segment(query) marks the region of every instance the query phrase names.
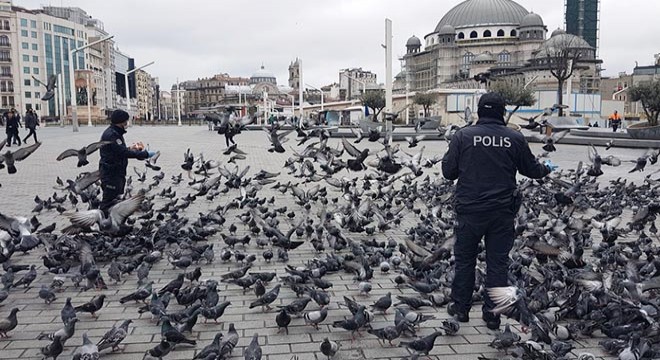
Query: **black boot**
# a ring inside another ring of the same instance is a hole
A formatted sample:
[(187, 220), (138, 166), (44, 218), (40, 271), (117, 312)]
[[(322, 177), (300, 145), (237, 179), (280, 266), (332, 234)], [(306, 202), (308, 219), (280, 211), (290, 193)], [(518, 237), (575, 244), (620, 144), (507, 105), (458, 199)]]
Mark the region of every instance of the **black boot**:
[(491, 330), (495, 330), (499, 329), (501, 322), (500, 315), (495, 314), (489, 311), (484, 311), (482, 314), (482, 318), (483, 320), (486, 324), (487, 328)]
[(469, 321), (469, 315), (467, 311), (457, 309), (458, 307), (456, 303), (452, 303), (448, 305), (447, 309), (447, 313), (451, 316), (452, 316), (458, 321), (462, 323), (470, 322)]

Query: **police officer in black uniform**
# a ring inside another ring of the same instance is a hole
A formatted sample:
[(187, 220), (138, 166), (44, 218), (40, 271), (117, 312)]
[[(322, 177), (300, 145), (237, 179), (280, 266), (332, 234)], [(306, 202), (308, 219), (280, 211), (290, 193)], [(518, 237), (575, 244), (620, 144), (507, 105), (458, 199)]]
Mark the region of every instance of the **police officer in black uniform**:
[(127, 147), (123, 136), (126, 132), (126, 128), (130, 117), (126, 111), (120, 110), (114, 110), (111, 116), (111, 124), (102, 134), (101, 141), (109, 141), (110, 143), (101, 147), (99, 167), (103, 197), (99, 208), (107, 214), (109, 208), (113, 206), (124, 192), (126, 172), (129, 158), (135, 158), (141, 160), (154, 156), (157, 153), (150, 151), (144, 151), (142, 144), (135, 144)]
[[(478, 105), (479, 119), (475, 125), (463, 128), (456, 132), (442, 161), (443, 176), (450, 180), (458, 179), (454, 196), (454, 209), (456, 213), (456, 242), (454, 251), (455, 263), (455, 275), (452, 286), (451, 296), (453, 303), (448, 306), (447, 312), (461, 322), (468, 322), (475, 280), (475, 269), (481, 238), (485, 240), (487, 272), (485, 287), (508, 286), (507, 275), (509, 255), (514, 239), (514, 217), (521, 200), (517, 194), (516, 173), (535, 179), (542, 178), (557, 167), (550, 162), (539, 163), (531, 152), (523, 134), (507, 127), (504, 120), (505, 100), (495, 92), (482, 95)], [(485, 294), (485, 303), (482, 309), (483, 319), (488, 327), (493, 330), (499, 328), (500, 318), (489, 311), (495, 306)]]

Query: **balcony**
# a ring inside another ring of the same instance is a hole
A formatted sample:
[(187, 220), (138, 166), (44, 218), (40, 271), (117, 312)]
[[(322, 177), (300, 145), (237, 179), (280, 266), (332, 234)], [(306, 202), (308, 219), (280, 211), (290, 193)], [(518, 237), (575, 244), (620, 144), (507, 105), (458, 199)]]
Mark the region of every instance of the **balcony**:
[(13, 75), (10, 73), (0, 73), (0, 78), (6, 79), (9, 78), (13, 78)]
[(0, 47), (11, 47), (11, 44), (7, 42), (0, 42)]
[(0, 62), (10, 62), (13, 60), (10, 58), (0, 58)]

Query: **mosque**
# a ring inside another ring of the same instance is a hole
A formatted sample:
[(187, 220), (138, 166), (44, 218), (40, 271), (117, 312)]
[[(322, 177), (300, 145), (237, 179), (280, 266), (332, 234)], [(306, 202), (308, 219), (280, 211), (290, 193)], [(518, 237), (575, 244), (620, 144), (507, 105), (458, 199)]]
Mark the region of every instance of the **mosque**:
[(423, 40), (413, 35), (406, 42), (406, 53), (402, 58), (402, 72), (396, 76), (394, 88), (399, 90), (420, 91), (441, 88), (474, 89), (483, 86), (475, 80), (475, 75), (486, 74), (491, 79), (503, 78), (520, 83), (533, 82), (533, 88), (539, 90), (556, 89), (557, 83), (550, 71), (548, 54), (558, 47), (567, 46), (573, 51), (581, 53), (575, 65), (576, 69), (571, 84), (574, 90), (583, 93), (598, 93), (602, 60), (596, 58), (596, 50), (581, 38), (558, 29), (548, 35), (548, 29), (540, 15), (529, 11), (513, 0), (466, 0), (452, 8), (439, 21), (433, 31), (424, 36)]

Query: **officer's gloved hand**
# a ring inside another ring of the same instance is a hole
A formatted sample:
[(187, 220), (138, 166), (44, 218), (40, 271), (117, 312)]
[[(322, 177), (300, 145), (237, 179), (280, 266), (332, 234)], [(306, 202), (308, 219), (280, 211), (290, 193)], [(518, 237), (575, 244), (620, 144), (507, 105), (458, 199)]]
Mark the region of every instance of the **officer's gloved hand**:
[(151, 158), (157, 154), (157, 152), (153, 151), (147, 151), (148, 153), (148, 158)]
[(559, 166), (554, 164), (551, 160), (549, 160), (549, 159), (545, 161), (544, 164), (551, 172), (556, 170)]

